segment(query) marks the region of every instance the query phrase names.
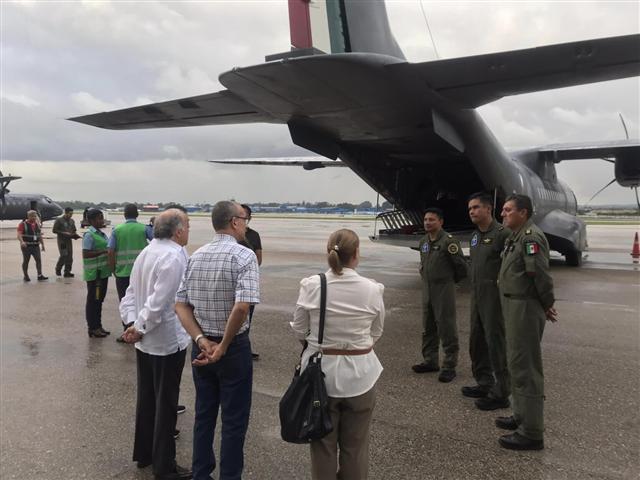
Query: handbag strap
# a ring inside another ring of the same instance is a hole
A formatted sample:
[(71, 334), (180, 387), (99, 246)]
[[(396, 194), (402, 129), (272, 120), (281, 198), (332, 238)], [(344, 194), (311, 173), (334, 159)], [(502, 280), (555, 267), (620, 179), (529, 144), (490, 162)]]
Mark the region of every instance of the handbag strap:
[(327, 290), (327, 286), (326, 275), (323, 273), (319, 273), (320, 278), (321, 282), (321, 293), (320, 308), (319, 325), (318, 342), (320, 346), (323, 342), (324, 328), (326, 312)]

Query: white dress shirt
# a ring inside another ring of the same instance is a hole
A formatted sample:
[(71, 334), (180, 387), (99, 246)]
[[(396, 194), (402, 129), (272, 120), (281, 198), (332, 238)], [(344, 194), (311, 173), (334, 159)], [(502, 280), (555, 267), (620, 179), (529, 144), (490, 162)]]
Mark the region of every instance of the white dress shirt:
[(136, 258), (130, 277), (130, 284), (120, 304), (120, 313), (124, 324), (133, 322), (136, 329), (144, 334), (143, 338), (135, 344), (136, 348), (147, 354), (162, 356), (170, 355), (186, 348), (190, 342), (190, 337), (182, 326), (175, 312), (175, 295), (184, 274), (187, 262), (187, 255), (182, 246), (170, 239), (154, 239)]
[[(344, 268), (342, 275), (336, 275), (330, 270), (326, 272), (327, 282), (327, 294), (326, 315), (322, 348), (354, 350), (368, 349), (382, 336), (385, 312), (383, 300), (384, 286), (371, 279), (361, 277), (354, 269)], [(362, 355), (323, 355), (322, 360), (322, 369), (325, 374), (326, 393), (331, 397), (353, 397), (366, 393), (374, 386), (383, 369), (374, 351)], [(321, 288), (319, 274), (301, 280), (299, 294), (293, 320), (290, 324), (297, 338), (308, 342), (308, 346), (302, 357), (302, 369), (306, 368), (310, 356), (319, 350), (318, 339)]]

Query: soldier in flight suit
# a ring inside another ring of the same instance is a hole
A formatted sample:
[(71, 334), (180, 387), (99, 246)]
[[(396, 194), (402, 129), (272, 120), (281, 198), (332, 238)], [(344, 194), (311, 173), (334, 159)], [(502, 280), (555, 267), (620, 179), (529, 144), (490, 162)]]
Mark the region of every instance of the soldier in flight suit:
[(471, 237), (470, 244), (471, 265), (470, 270), (471, 289), (470, 302), (470, 327), (469, 350), (472, 366), (472, 373), (478, 385), (462, 387), (463, 396), (477, 398), (475, 405), (482, 410), (492, 410), (509, 407), (510, 384), (506, 358), (505, 328), (497, 282), (501, 261), (501, 254), (506, 240), (512, 232), (493, 219), (493, 198), (485, 193), (479, 192), (470, 197), (468, 205), (469, 217), (476, 227)]
[(52, 231), (57, 235), (57, 243), (60, 255), (55, 268), (56, 275), (61, 277), (63, 265), (64, 267), (64, 278), (70, 278), (75, 275), (71, 272), (73, 260), (73, 249), (72, 240), (81, 238), (77, 233), (75, 223), (72, 217), (74, 208), (68, 207), (64, 211), (64, 215), (55, 220)]
[(554, 307), (553, 281), (549, 273), (549, 246), (545, 235), (531, 220), (533, 208), (531, 199), (524, 195), (511, 195), (506, 199), (502, 213), (504, 224), (513, 232), (506, 242), (498, 281), (506, 330), (508, 368), (511, 376), (512, 390), (513, 416), (496, 418), (496, 424), (499, 428), (518, 431), (500, 437), (499, 442), (503, 448), (518, 450), (540, 450), (544, 448), (543, 437), (544, 426), (543, 421), (544, 379), (540, 345), (546, 320), (557, 321), (557, 313)]
[(463, 256), (459, 242), (442, 229), (444, 220), (442, 211), (438, 208), (427, 208), (424, 217), (425, 237), (420, 241), (421, 273), (423, 282), (422, 315), (423, 330), (422, 339), (422, 348), (423, 362), (412, 366), (413, 371), (417, 373), (435, 372), (439, 370), (439, 343), (442, 342), (444, 357), (441, 372), (438, 379), (442, 382), (449, 382), (455, 379), (459, 348), (456, 321), (455, 298), (455, 284), (467, 276), (467, 266)]

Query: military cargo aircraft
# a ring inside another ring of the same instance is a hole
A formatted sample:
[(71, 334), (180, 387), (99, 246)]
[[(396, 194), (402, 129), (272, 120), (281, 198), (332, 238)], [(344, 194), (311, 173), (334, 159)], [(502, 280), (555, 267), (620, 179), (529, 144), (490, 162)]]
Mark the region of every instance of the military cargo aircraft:
[(640, 183), (640, 142), (636, 139), (568, 145), (554, 145), (508, 153), (485, 124), (475, 108), (507, 96), (635, 76), (640, 73), (640, 35), (619, 36), (513, 51), (417, 63), (407, 62), (390, 29), (384, 2), (289, 0), (289, 10), (292, 51), (267, 56), (264, 64), (232, 69), (218, 78), (227, 89), (215, 93), (78, 117), (71, 120), (107, 129), (141, 129), (265, 122), (287, 124), (293, 143), (331, 160), (313, 163), (297, 160), (305, 169), (322, 168), (338, 158), (397, 208), (380, 216), (385, 226), (373, 239), (390, 243), (415, 246), (422, 231), (422, 211), (431, 205), (444, 209), (448, 231), (462, 233), (473, 229), (467, 214), (467, 196), (484, 189), (494, 194), (496, 214), (507, 195), (515, 192), (530, 195), (534, 204), (534, 219), (548, 237), (551, 248), (563, 254), (570, 265), (580, 265), (586, 245), (586, 226), (577, 216), (577, 201), (571, 189), (557, 178), (555, 164), (561, 161), (600, 158), (614, 163), (615, 180), (622, 186), (637, 188)]
[(22, 177), (9, 175), (5, 177), (0, 171), (0, 200), (1, 204), (0, 215), (0, 220), (21, 220), (25, 219), (29, 210), (36, 210), (39, 214), (41, 220), (43, 221), (57, 217), (63, 213), (62, 208), (47, 196), (40, 194), (11, 194), (7, 187), (10, 182), (21, 178)]

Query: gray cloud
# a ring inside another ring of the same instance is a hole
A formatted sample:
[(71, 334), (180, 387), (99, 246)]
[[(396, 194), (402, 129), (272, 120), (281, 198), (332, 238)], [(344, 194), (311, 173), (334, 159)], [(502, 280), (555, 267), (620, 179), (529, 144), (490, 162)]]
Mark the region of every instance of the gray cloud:
[[(317, 199), (356, 200), (348, 195), (374, 195), (352, 172), (306, 172), (283, 169), (228, 167), (221, 169), (197, 162), (218, 158), (299, 156), (308, 153), (292, 145), (285, 125), (247, 125), (122, 132), (106, 131), (65, 121), (70, 116), (222, 90), (217, 75), (233, 67), (262, 63), (265, 54), (288, 50), (287, 2), (31, 2), (2, 4), (2, 77), (1, 148), (2, 168), (26, 176), (15, 191), (24, 191), (35, 183), (26, 177), (39, 177), (34, 169), (47, 172), (47, 179), (39, 187), (53, 196), (66, 199), (121, 196), (133, 199), (148, 177), (161, 189), (144, 191), (147, 200), (181, 199), (172, 196), (171, 187), (186, 200), (199, 201), (192, 188), (175, 188), (180, 183), (201, 185), (200, 180), (211, 175), (226, 182), (215, 187), (225, 193), (229, 184), (256, 200), (311, 200), (310, 191), (321, 192)], [(444, 3), (422, 0), (441, 57), (455, 57), (638, 32), (639, 5), (635, 2), (522, 2)], [(479, 109), (482, 116), (501, 142), (512, 148), (562, 142), (620, 139), (623, 134), (617, 112), (623, 113), (632, 136), (639, 137), (639, 84), (636, 78), (508, 98)], [(392, 27), (410, 62), (430, 61), (436, 57), (417, 1), (387, 2)], [(614, 174), (608, 164), (587, 162), (559, 166), (560, 175), (573, 187), (582, 202)], [(629, 203), (633, 198), (627, 190), (612, 186), (599, 200)], [(89, 171), (105, 177), (92, 183), (86, 179)], [(121, 174), (132, 179), (131, 184), (121, 181)], [(58, 196), (57, 185), (65, 185)], [(49, 168), (47, 162), (60, 162)], [(97, 162), (114, 162), (108, 166)]]

